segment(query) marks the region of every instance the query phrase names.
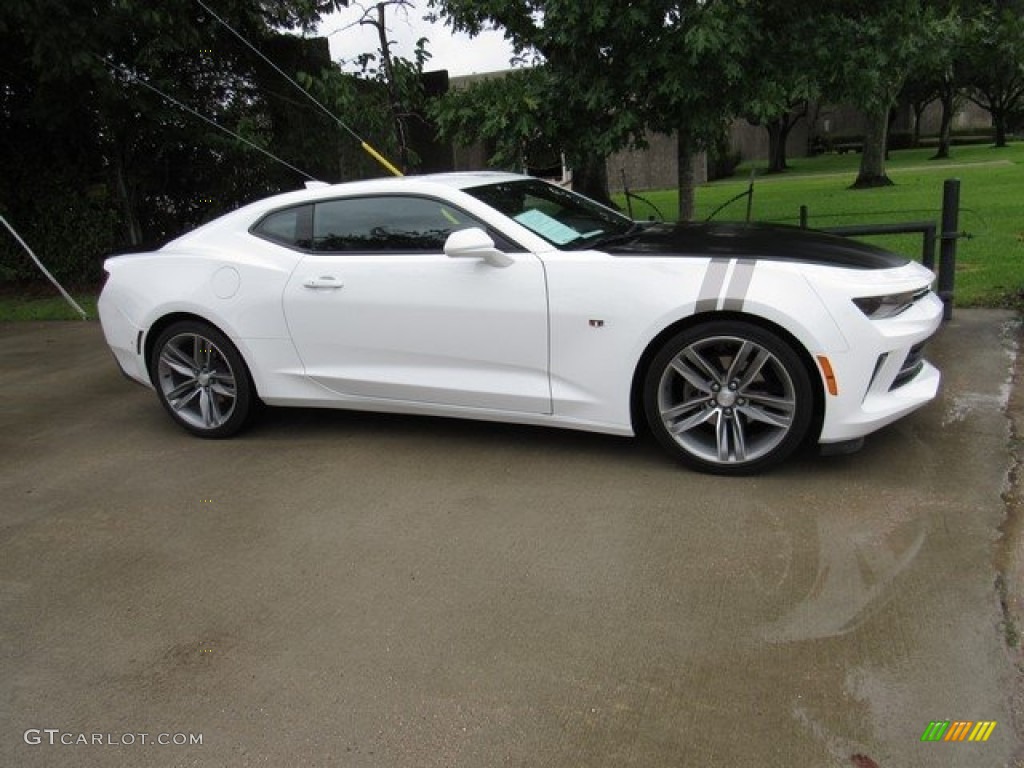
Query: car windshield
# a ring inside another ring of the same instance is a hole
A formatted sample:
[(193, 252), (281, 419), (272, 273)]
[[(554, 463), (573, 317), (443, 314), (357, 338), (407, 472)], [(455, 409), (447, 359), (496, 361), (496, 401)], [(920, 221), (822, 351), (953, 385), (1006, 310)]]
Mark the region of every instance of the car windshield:
[(634, 230), (634, 221), (575, 193), (536, 179), (524, 179), (465, 189), (464, 191), (506, 215), (560, 249), (578, 249), (593, 246), (610, 239), (618, 238)]

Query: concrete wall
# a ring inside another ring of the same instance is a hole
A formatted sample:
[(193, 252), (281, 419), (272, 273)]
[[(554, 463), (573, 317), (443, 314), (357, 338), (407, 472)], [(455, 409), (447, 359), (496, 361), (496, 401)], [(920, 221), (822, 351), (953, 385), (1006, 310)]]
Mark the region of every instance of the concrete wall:
[[(990, 113), (976, 104), (966, 100), (954, 116), (952, 127), (954, 131), (984, 131), (992, 128), (992, 122)], [(925, 135), (929, 134), (936, 135), (940, 129), (941, 105), (937, 102), (933, 102), (926, 109), (922, 116), (921, 125), (921, 133)], [(912, 112), (906, 130), (912, 130)]]
[[(674, 188), (678, 182), (678, 166), (676, 141), (675, 136), (648, 132), (646, 139), (648, 146), (642, 150), (626, 150), (618, 152), (609, 157), (607, 164), (609, 186), (612, 191), (621, 191), (625, 185), (632, 190)], [(702, 153), (695, 164), (698, 184), (706, 181), (706, 158)]]
[[(839, 105), (821, 105), (818, 109), (818, 114), (815, 127), (817, 134), (823, 137), (846, 137), (862, 135), (865, 129), (865, 121), (863, 115), (854, 107)], [(964, 100), (954, 117), (952, 128), (957, 131), (985, 131), (991, 129), (992, 123), (990, 113), (972, 102)], [(921, 116), (921, 135), (936, 135), (940, 128), (941, 106), (937, 101), (930, 104)], [(899, 106), (893, 125), (895, 131), (909, 132), (913, 130), (913, 112), (909, 105), (904, 104)]]

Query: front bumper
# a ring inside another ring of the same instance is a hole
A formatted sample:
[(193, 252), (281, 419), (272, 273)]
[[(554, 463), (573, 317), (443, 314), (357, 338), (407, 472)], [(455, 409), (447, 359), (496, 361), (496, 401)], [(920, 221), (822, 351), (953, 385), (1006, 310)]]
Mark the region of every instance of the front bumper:
[(937, 396), (941, 378), (939, 371), (924, 358), (927, 341), (941, 325), (943, 304), (935, 294), (929, 294), (904, 314), (886, 320), (874, 321), (865, 319), (867, 325), (850, 334), (850, 349), (843, 353), (828, 355), (838, 387), (838, 394), (825, 396), (825, 415), (819, 442), (823, 444), (838, 443), (863, 437), (905, 416), (930, 402)]

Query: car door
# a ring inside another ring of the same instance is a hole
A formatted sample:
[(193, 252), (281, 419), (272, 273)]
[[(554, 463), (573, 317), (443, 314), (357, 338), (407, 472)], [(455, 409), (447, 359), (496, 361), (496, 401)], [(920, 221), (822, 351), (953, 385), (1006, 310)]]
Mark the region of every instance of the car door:
[(327, 200), (313, 207), (311, 249), (292, 274), (284, 293), (284, 310), (295, 345), (309, 377), (341, 396), (537, 414), (552, 412), (548, 370), (548, 322), (544, 266), (533, 253), (510, 253), (512, 264), (502, 269), (478, 259), (448, 258), (442, 248), (451, 231), (483, 225), (458, 209), (434, 198), (394, 195)]

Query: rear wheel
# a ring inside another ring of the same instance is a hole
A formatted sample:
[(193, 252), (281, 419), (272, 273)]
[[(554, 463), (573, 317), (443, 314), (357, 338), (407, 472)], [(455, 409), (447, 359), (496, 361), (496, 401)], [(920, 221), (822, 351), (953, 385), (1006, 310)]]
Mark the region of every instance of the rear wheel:
[(776, 335), (756, 325), (739, 321), (714, 321), (687, 329), (669, 340), (653, 359), (645, 377), (643, 395), (645, 416), (657, 440), (684, 463), (702, 471), (720, 474), (751, 474), (781, 462), (801, 444), (812, 422), (814, 400), (809, 376), (796, 351)]
[(150, 367), (151, 377), (163, 406), (176, 422), (193, 434), (209, 438), (230, 437), (243, 428), (251, 415), (254, 398), (250, 376), (238, 351), (225, 335), (209, 324), (199, 321), (183, 321), (170, 326), (161, 333), (154, 346)]

